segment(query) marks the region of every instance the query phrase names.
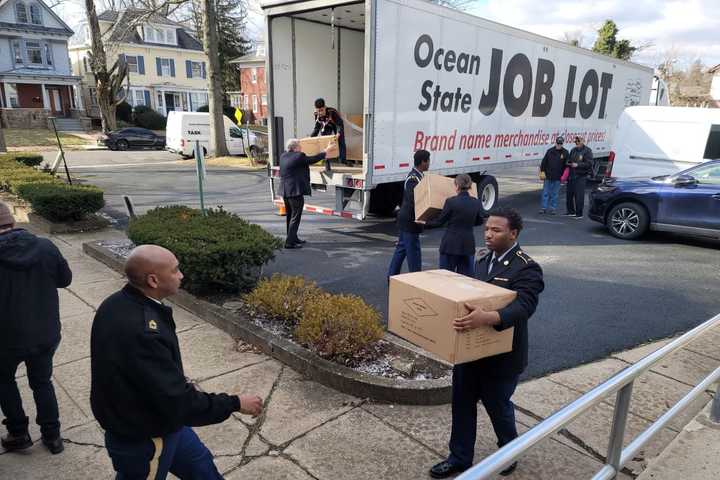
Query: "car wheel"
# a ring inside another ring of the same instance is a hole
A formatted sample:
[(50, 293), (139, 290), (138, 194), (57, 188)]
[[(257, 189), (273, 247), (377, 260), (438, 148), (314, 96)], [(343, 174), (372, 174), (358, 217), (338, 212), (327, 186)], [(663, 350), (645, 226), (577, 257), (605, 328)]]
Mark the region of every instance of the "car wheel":
[(610, 233), (614, 236), (621, 239), (630, 240), (638, 238), (646, 232), (649, 224), (649, 216), (646, 210), (641, 204), (626, 202), (614, 206), (607, 216), (606, 225)]
[(121, 140), (117, 140), (116, 145), (118, 150), (123, 151), (127, 150), (129, 148), (129, 144), (127, 140), (119, 139)]
[(117, 146), (114, 144), (112, 143), (107, 145), (109, 149), (109, 150), (114, 151), (118, 150), (117, 149)]

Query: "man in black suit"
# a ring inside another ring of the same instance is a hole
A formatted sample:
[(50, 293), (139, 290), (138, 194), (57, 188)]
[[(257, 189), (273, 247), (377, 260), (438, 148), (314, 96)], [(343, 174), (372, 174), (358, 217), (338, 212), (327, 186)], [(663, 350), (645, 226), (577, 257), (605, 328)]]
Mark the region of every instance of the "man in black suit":
[(569, 176), (566, 191), (566, 203), (567, 211), (565, 215), (579, 219), (583, 218), (585, 192), (587, 176), (591, 172), (593, 163), (593, 153), (591, 149), (585, 145), (582, 137), (576, 136), (575, 141), (576, 146), (569, 152), (569, 161), (567, 164), (569, 168)]
[(280, 190), (286, 209), (286, 224), (287, 234), (285, 244), (286, 249), (298, 249), (306, 242), (298, 238), (297, 234), (304, 205), (304, 195), (311, 195), (310, 174), (309, 166), (324, 159), (332, 147), (329, 144), (325, 151), (309, 157), (301, 151), (299, 141), (295, 139), (289, 139), (286, 145), (286, 151), (280, 156)]
[(472, 179), (466, 174), (460, 174), (454, 178), (457, 195), (446, 200), (442, 211), (438, 218), (427, 221), (426, 226), (432, 228), (448, 225), (440, 245), (439, 268), (448, 270), (469, 276), (474, 276), (474, 264), (475, 244), (474, 227), (483, 223), (484, 215), (481, 201), (474, 197), (470, 196), (469, 191), (472, 185)]
[[(501, 208), (490, 213), (485, 225), (485, 241), (489, 252), (479, 259), (476, 270), (476, 278), (517, 292), (517, 298), (507, 306), (497, 311), (486, 311), (466, 305), (471, 312), (464, 317), (454, 320), (453, 325), (457, 331), (463, 331), (483, 325), (490, 325), (500, 331), (514, 326), (513, 351), (454, 366), (453, 372), (452, 415), (452, 431), (449, 445), (450, 453), (448, 459), (432, 467), (429, 474), (434, 478), (445, 478), (468, 469), (472, 465), (476, 436), (477, 414), (477, 401), (482, 401), (496, 433), (499, 448), (518, 437), (515, 422), (514, 408), (511, 397), (516, 388), (520, 374), (525, 370), (528, 362), (528, 332), (527, 323), (537, 307), (539, 295), (544, 290), (543, 273), (541, 267), (521, 249), (517, 241), (522, 225), (522, 219), (516, 210)], [(503, 470), (500, 475), (510, 475), (517, 467), (517, 462)]]

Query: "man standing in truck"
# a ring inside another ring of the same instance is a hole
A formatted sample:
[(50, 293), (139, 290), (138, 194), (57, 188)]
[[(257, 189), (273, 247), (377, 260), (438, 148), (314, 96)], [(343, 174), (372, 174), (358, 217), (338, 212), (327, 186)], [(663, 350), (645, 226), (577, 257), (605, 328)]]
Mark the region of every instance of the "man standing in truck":
[(389, 267), (388, 277), (400, 274), (403, 262), (407, 256), (408, 272), (416, 272), (421, 271), (422, 262), (421, 257), (420, 234), (423, 226), (415, 222), (415, 209), (414, 190), (423, 178), (423, 173), (429, 169), (430, 153), (426, 150), (417, 150), (414, 155), (414, 167), (408, 174), (404, 183), (403, 200), (397, 215), (397, 222), (399, 230), (399, 236), (394, 254)]
[[(339, 112), (335, 108), (327, 107), (323, 98), (317, 98), (314, 103), (315, 109), (315, 126), (310, 136), (313, 137), (327, 135), (338, 135), (339, 159), (340, 163), (345, 163), (346, 159), (346, 148), (344, 134), (344, 123)], [(329, 165), (329, 160), (326, 165)]]

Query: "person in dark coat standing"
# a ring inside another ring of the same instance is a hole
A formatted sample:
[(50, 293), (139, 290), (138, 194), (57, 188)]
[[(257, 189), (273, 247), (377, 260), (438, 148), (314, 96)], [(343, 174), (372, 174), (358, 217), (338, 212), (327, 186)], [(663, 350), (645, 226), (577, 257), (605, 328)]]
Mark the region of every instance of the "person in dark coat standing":
[[(339, 155), (338, 160), (342, 163), (346, 163), (346, 147), (344, 131), (344, 122), (339, 112), (335, 108), (327, 107), (324, 98), (317, 98), (314, 103), (315, 110), (314, 112), (315, 124), (310, 136), (312, 137), (326, 135), (338, 135), (338, 143)], [(326, 165), (326, 170), (330, 170), (329, 161)]]
[(540, 177), (543, 181), (543, 187), (540, 214), (548, 213), (552, 215), (556, 214), (559, 193), (562, 175), (567, 165), (569, 154), (567, 150), (563, 147), (564, 139), (561, 137), (557, 137), (555, 146), (547, 150), (541, 163), (540, 170)]
[(474, 276), (474, 265), (475, 243), (474, 227), (483, 223), (484, 217), (484, 212), (481, 201), (474, 197), (470, 196), (469, 191), (472, 186), (472, 179), (467, 174), (459, 174), (454, 180), (457, 196), (447, 199), (440, 215), (435, 219), (429, 220), (425, 225), (430, 228), (439, 227), (448, 224), (439, 248), (439, 268), (448, 270), (469, 276)]
[(23, 229), (15, 228), (15, 222), (9, 207), (0, 201), (0, 400), (0, 404), (8, 434), (1, 439), (2, 447), (9, 451), (25, 449), (33, 445), (28, 431), (29, 423), (15, 379), (17, 369), (20, 363), (25, 363), (29, 384), (35, 400), (37, 415), (36, 420), (40, 427), (43, 444), (55, 455), (64, 450), (60, 432), (59, 410), (52, 379), (53, 357), (61, 339), (58, 288), (68, 287), (72, 280), (72, 273), (67, 262), (57, 248), (50, 240), (38, 237)]
[(582, 137), (575, 136), (575, 146), (570, 152), (568, 165), (569, 169), (569, 174), (566, 195), (566, 201), (567, 211), (565, 215), (574, 217), (578, 219), (583, 218), (584, 203), (586, 183), (587, 177), (592, 168), (593, 158), (592, 150), (584, 144)]
[[(485, 224), (485, 242), (489, 252), (481, 257), (476, 266), (476, 278), (517, 292), (517, 297), (509, 305), (496, 311), (486, 311), (466, 305), (470, 313), (452, 322), (455, 329), (460, 332), (486, 325), (491, 326), (499, 331), (514, 327), (512, 352), (505, 353), (454, 366), (452, 385), (452, 430), (449, 444), (450, 456), (430, 469), (430, 475), (434, 478), (446, 478), (467, 469), (472, 465), (475, 447), (477, 423), (477, 403), (481, 400), (489, 417), (498, 440), (497, 445), (501, 447), (518, 437), (515, 421), (514, 406), (510, 399), (517, 386), (519, 377), (528, 365), (528, 321), (535, 311), (540, 293), (544, 290), (543, 273), (541, 267), (523, 251), (518, 243), (518, 237), (522, 227), (522, 217), (513, 209), (500, 208), (491, 212)], [(501, 475), (508, 475), (515, 470), (517, 462), (502, 471)]]
[(425, 150), (419, 150), (414, 153), (414, 167), (408, 174), (404, 183), (403, 199), (397, 215), (397, 223), (399, 231), (399, 236), (389, 268), (388, 277), (401, 273), (403, 263), (407, 256), (408, 268), (409, 273), (420, 271), (422, 266), (420, 237), (423, 227), (415, 221), (415, 207), (414, 190), (423, 178), (423, 173), (429, 169), (430, 159), (430, 153)]
[(212, 455), (190, 427), (221, 423), (235, 411), (258, 416), (262, 409), (262, 400), (256, 395), (235, 395), (207, 393), (199, 390), (185, 377), (172, 309), (161, 301), (177, 292), (183, 277), (176, 258), (170, 251), (156, 245), (142, 245), (132, 250), (125, 264), (126, 286), (103, 301), (96, 313), (91, 330), (91, 408), (96, 419), (105, 432), (105, 443), (118, 479), (143, 479), (164, 480), (169, 472), (181, 479), (221, 480), (221, 476), (214, 464)]
[(298, 139), (289, 139), (286, 145), (286, 151), (280, 156), (280, 190), (286, 209), (286, 234), (285, 249), (292, 249), (301, 248), (305, 241), (300, 239), (297, 234), (299, 227), (304, 206), (304, 195), (311, 195), (310, 172), (309, 166), (324, 159), (333, 146), (328, 145), (326, 151), (314, 156), (308, 156), (301, 151)]

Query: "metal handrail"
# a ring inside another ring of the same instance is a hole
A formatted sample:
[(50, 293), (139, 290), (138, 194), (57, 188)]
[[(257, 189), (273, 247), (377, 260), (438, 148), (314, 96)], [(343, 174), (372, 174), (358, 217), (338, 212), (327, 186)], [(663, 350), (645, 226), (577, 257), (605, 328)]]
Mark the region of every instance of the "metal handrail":
[[(622, 447), (632, 391), (634, 381), (659, 361), (687, 344), (708, 330), (720, 324), (720, 315), (716, 315), (673, 341), (620, 372), (580, 397), (460, 475), (456, 480), (484, 480), (503, 470), (514, 462), (528, 450), (544, 439), (556, 433), (584, 412), (594, 407), (611, 394), (617, 392), (610, 435), (606, 464), (593, 478), (593, 480), (612, 479), (616, 477), (624, 465), (657, 433), (685, 408), (715, 382), (720, 380), (720, 366), (638, 436), (626, 448)], [(720, 386), (714, 400), (720, 403)]]

